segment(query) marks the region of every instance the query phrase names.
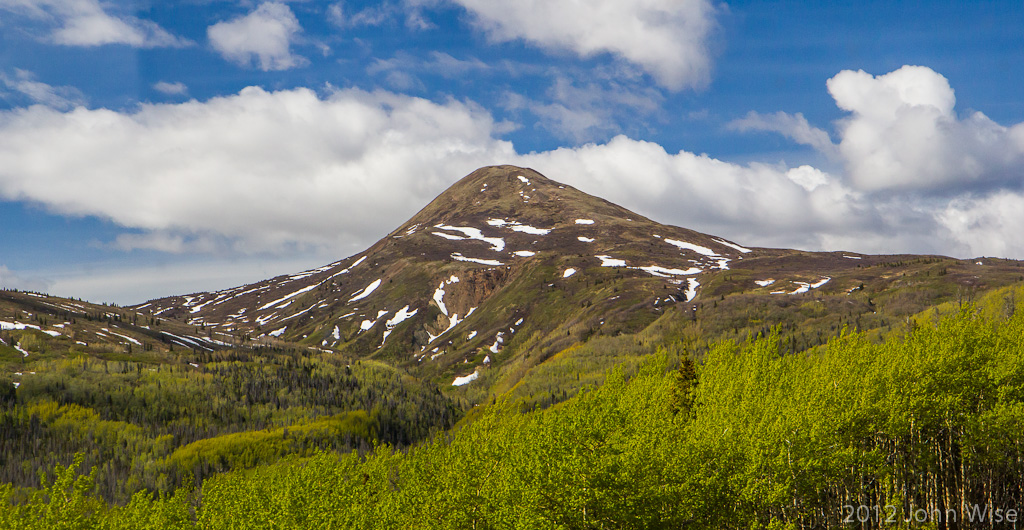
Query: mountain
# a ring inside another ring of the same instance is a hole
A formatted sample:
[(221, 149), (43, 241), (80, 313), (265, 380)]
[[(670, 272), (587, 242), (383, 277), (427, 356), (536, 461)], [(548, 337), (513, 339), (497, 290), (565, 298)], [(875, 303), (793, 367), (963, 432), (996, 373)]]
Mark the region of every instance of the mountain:
[(231, 336), (212, 333), (198, 333), (195, 328), (179, 321), (149, 317), (128, 309), (36, 293), (0, 290), (0, 363), (20, 375), (20, 366), (28, 366), (36, 361), (84, 355), (107, 360), (119, 360), (131, 357), (136, 360), (155, 362), (163, 359), (179, 345), (178, 352), (197, 350), (208, 351), (230, 347)]
[[(793, 352), (822, 343), (845, 327), (884, 330), (924, 308), (1024, 279), (1020, 262), (994, 259), (959, 260), (938, 256), (876, 256), (845, 252), (819, 252), (745, 247), (718, 237), (659, 223), (525, 168), (496, 166), (482, 168), (461, 179), (401, 226), (363, 252), (319, 268), (220, 291), (157, 299), (128, 309), (144, 317), (179, 322), (222, 343), (271, 346), (291, 344), (332, 352), (351, 358), (382, 360), (449, 387), (462, 387), (473, 399), (520, 388), (539, 367), (574, 362), (577, 381), (581, 370), (602, 371), (625, 349), (640, 355), (667, 341), (694, 347), (723, 338), (742, 338), (777, 325)], [(596, 338), (634, 337), (606, 347), (617, 349), (602, 361), (577, 362)], [(574, 385), (563, 372), (550, 393)], [(170, 344), (194, 348), (189, 341), (166, 337)]]
[[(207, 508), (240, 504), (218, 502), (203, 481), (229, 470), (296, 470), (302, 486), (284, 488), (308, 493), (308, 470), (333, 469), (293, 464), (322, 452), (348, 455), (322, 484), (334, 495), (348, 487), (366, 487), (365, 495), (336, 497), (346, 507), (356, 498), (378, 507), (380, 491), (412, 492), (455, 501), (481, 498), (479, 485), (465, 485), (465, 477), (489, 477), (500, 462), (534, 462), (560, 485), (565, 475), (550, 466), (590, 470), (586, 484), (607, 483), (607, 477), (648, 477), (607, 492), (608, 499), (647, 483), (656, 496), (666, 483), (644, 470), (677, 469), (682, 484), (731, 484), (754, 493), (800, 476), (813, 477), (794, 496), (832, 485), (834, 496), (816, 501), (815, 514), (842, 501), (850, 483), (892, 484), (885, 479), (862, 481), (875, 466), (878, 447), (905, 447), (907, 438), (932, 452), (908, 455), (907, 470), (932, 461), (931, 476), (956, 477), (949, 423), (975, 417), (979, 423), (953, 424), (957, 433), (975, 433), (977, 424), (993, 425), (973, 448), (1019, 433), (1019, 420), (1003, 412), (1020, 410), (1018, 356), (1011, 339), (1020, 328), (1022, 262), (987, 258), (960, 260), (940, 256), (874, 255), (761, 248), (657, 222), (523, 168), (500, 166), (480, 169), (453, 185), (400, 227), (361, 253), (318, 268), (221, 291), (164, 298), (125, 308), (28, 292), (0, 291), (0, 487), (23, 499), (22, 489), (72, 483), (68, 473), (43, 483), (39, 469), (95, 470), (96, 493), (108, 502), (148, 508), (138, 491), (198, 491), (166, 498), (188, 514), (199, 497)], [(990, 485), (993, 469), (1013, 486), (1020, 455), (995, 452), (995, 459), (973, 475)], [(592, 442), (608, 450), (609, 460), (580, 465), (577, 448)], [(764, 447), (779, 447), (777, 475), (763, 475)], [(639, 448), (636, 472), (622, 473), (622, 447)], [(962, 388), (987, 389), (989, 410), (976, 417), (977, 400)], [(393, 464), (404, 455), (426, 455), (397, 476)], [(756, 489), (734, 473), (721, 480), (722, 469), (753, 470)], [(796, 461), (815, 465), (794, 475), (789, 451), (796, 447)], [(461, 497), (433, 487), (442, 483), (465, 486)], [(706, 506), (741, 495), (713, 493)], [(678, 420), (683, 410), (699, 426), (691, 430)], [(825, 469), (817, 464), (824, 453), (839, 455)], [(977, 302), (975, 314), (956, 310), (964, 302)], [(281, 490), (277, 479), (259, 478), (260, 485)], [(865, 464), (850, 466), (849, 456), (863, 453)], [(507, 399), (513, 406), (476, 406)], [(493, 460), (513, 449), (521, 456)], [(846, 329), (866, 332), (837, 339)], [(234, 490), (251, 497), (252, 486)], [(525, 477), (519, 468), (504, 476)]]

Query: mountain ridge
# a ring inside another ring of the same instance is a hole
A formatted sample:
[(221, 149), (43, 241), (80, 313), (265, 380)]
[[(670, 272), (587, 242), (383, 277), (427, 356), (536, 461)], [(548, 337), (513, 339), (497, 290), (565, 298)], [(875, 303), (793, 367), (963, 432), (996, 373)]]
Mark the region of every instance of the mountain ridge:
[[(870, 285), (888, 285), (893, 278), (876, 268), (888, 263), (918, 260), (964, 263), (950, 258), (913, 256), (874, 256), (845, 252), (818, 253), (742, 246), (719, 237), (660, 223), (548, 178), (531, 169), (505, 165), (484, 167), (462, 178), (366, 251), (321, 267), (216, 292), (157, 299), (131, 308), (144, 314), (184, 320), (187, 324), (234, 335), (239, 343), (273, 344), (291, 343), (359, 358), (381, 359), (427, 377), (466, 384), (488, 371), (503, 389), (515, 385), (516, 375), (593, 336), (637, 333), (670, 311), (690, 322), (728, 297), (850, 296)], [(856, 303), (862, 314), (875, 313), (870, 298)]]
[(884, 333), (926, 308), (950, 301), (969, 301), (976, 293), (1024, 280), (1020, 261), (993, 259), (959, 260), (940, 256), (880, 255), (750, 247), (684, 228), (664, 225), (525, 168), (490, 165), (466, 176), (365, 251), (320, 267), (218, 291), (166, 297), (123, 308), (90, 305), (56, 297), (7, 292), (0, 299), (0, 356), (14, 374), (35, 360), (67, 355), (178, 364), (201, 371), (214, 349), (241, 352), (268, 348), (382, 363), (431, 382), (474, 403), (503, 393), (550, 402), (600, 379), (607, 368), (636, 360), (662, 347), (697, 356), (716, 340), (744, 340), (775, 328), (789, 353), (816, 347), (847, 328)]

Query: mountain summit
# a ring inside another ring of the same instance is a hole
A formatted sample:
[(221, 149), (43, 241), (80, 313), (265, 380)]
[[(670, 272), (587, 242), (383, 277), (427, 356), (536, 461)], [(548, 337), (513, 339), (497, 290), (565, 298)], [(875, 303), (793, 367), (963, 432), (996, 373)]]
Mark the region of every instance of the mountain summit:
[[(554, 181), (533, 170), (511, 166), (484, 167), (458, 181), (409, 220), (361, 254), (316, 269), (227, 290), (154, 300), (134, 308), (150, 315), (182, 319), (208, 330), (212, 339), (235, 342), (250, 339), (265, 341), (285, 340), (362, 356), (371, 355), (440, 367), (461, 363), (496, 364), (518, 334), (536, 335), (530, 346), (552, 353), (595, 332), (622, 332), (653, 320), (666, 304), (691, 301), (699, 296), (702, 275), (728, 269), (730, 263), (757, 253), (725, 240), (678, 227), (662, 225), (616, 205)], [(643, 305), (651, 316), (639, 319), (633, 312)]]
[[(594, 258), (607, 252), (633, 254), (639, 251), (650, 255), (651, 238), (676, 241), (676, 249), (671, 257), (656, 251), (649, 258), (663, 257), (674, 263), (680, 250), (689, 250), (695, 260), (722, 265), (725, 258), (731, 259), (750, 251), (732, 243), (689, 230), (662, 225), (610, 202), (549, 179), (534, 170), (507, 165), (481, 168), (457, 182), (384, 240), (401, 247), (405, 246), (395, 241), (419, 233), (465, 243), (441, 245), (433, 238), (424, 238), (435, 253), (429, 257), (436, 259), (467, 259), (468, 254), (488, 262), (514, 260), (546, 251), (554, 251), (564, 254), (595, 254)], [(637, 266), (659, 266), (637, 256)], [(673, 250), (671, 242), (661, 250)]]
[(406, 226), (417, 224), (429, 226), (451, 220), (477, 217), (498, 218), (517, 218), (525, 222), (570, 223), (577, 217), (599, 217), (605, 219), (645, 218), (602, 199), (589, 195), (574, 188), (554, 181), (531, 169), (506, 165), (481, 168), (461, 179), (432, 201), (410, 220)]
[[(360, 254), (314, 269), (225, 290), (159, 299), (131, 308), (146, 317), (185, 321), (212, 344), (295, 344), (360, 359), (379, 359), (445, 384), (501, 392), (514, 387), (535, 367), (596, 337), (637, 334), (655, 324), (665, 333), (707, 340), (753, 332), (750, 324), (783, 326), (792, 336), (791, 348), (819, 344), (845, 325), (867, 328), (884, 326), (892, 316), (880, 311), (880, 303), (893, 303), (896, 318), (935, 303), (950, 293), (1017, 281), (1020, 263), (994, 260), (975, 263), (932, 256), (872, 256), (840, 252), (820, 253), (745, 247), (718, 237), (656, 222), (527, 169), (513, 166), (484, 167), (461, 179), (397, 229)], [(170, 342), (188, 348), (196, 345), (172, 337)], [(921, 299), (921, 292), (935, 293), (935, 299)]]

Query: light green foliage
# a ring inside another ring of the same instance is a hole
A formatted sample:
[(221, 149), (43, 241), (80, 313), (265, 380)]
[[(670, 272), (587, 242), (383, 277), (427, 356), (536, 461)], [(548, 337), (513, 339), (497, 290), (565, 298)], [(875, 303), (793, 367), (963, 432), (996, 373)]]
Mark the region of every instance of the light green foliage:
[[(108, 507), (84, 493), (59, 508), (71, 521), (92, 519), (104, 528), (127, 528), (146, 509), (169, 528), (386, 528), (390, 529), (761, 528), (844, 527), (842, 505), (893, 505), (901, 518), (917, 509), (962, 511), (973, 503), (1018, 508), (1024, 463), (1024, 312), (965, 308), (877, 344), (863, 334), (846, 333), (811, 353), (789, 355), (776, 334), (740, 344), (729, 342), (714, 345), (697, 367), (665, 351), (649, 357), (633, 371), (610, 370), (603, 384), (546, 409), (524, 412), (518, 403), (500, 401), (471, 415), (474, 420), (403, 452), (381, 445), (367, 455), (324, 453), (226, 473), (206, 480), (199, 489), (182, 488), (174, 495), (155, 498), (139, 494), (126, 507)], [(50, 495), (37, 492), (3, 516), (47, 513)], [(76, 491), (65, 477), (59, 491)], [(864, 527), (880, 528), (877, 519)]]
[(273, 462), (287, 455), (308, 456), (322, 450), (332, 451), (369, 450), (377, 442), (406, 447), (456, 423), (462, 412), (434, 388), (409, 377), (394, 368), (367, 361), (352, 364), (336, 355), (268, 351), (258, 355), (250, 352), (223, 352), (202, 354), (200, 369), (185, 363), (167, 365), (101, 361), (84, 357), (40, 363), (14, 395), (0, 400), (0, 479), (22, 486), (39, 486), (36, 469), (69, 464), (72, 454), (81, 453), (86, 467), (96, 467), (96, 491), (105, 499), (126, 504), (139, 489), (170, 492), (190, 476), (200, 483), (211, 474)]
[[(43, 475), (41, 487), (31, 493), (26, 504), (16, 505), (5, 511), (0, 512), (0, 527), (16, 530), (26, 529), (87, 530), (95, 527), (99, 511), (103, 506), (102, 502), (89, 494), (93, 487), (95, 470), (87, 475), (75, 473), (83, 461), (83, 455), (75, 455), (74, 462), (67, 467), (58, 466), (54, 468), (52, 480)], [(12, 491), (9, 487), (3, 492), (4, 502), (9, 502)]]

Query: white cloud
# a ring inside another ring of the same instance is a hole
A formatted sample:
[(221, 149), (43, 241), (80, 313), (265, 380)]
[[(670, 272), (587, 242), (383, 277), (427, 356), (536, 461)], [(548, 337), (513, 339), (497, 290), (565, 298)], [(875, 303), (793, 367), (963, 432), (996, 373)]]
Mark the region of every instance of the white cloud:
[(393, 4), (387, 3), (382, 3), (356, 11), (351, 14), (346, 14), (343, 2), (338, 2), (329, 6), (327, 11), (328, 17), (328, 21), (337, 26), (343, 28), (366, 26), (378, 26), (383, 24), (395, 17), (400, 12)]
[(345, 29), (355, 27), (380, 26), (391, 24), (400, 19), (404, 19), (405, 28), (416, 31), (435, 28), (436, 26), (425, 17), (421, 11), (420, 4), (434, 5), (433, 0), (402, 0), (397, 2), (385, 1), (379, 1), (369, 7), (353, 11), (346, 10), (344, 2), (337, 2), (330, 5), (327, 10), (327, 20), (336, 26)]
[(458, 59), (444, 52), (432, 51), (425, 57), (420, 57), (401, 51), (388, 59), (376, 58), (367, 68), (367, 73), (374, 75), (397, 71), (409, 75), (414, 72), (437, 75), (450, 79), (456, 79), (473, 72), (492, 70), (492, 67), (476, 58)]
[(72, 46), (96, 46), (110, 44), (123, 44), (135, 47), (149, 48), (160, 47), (181, 47), (191, 44), (188, 40), (172, 35), (154, 22), (127, 15), (113, 15), (97, 0), (0, 0), (0, 9), (11, 11), (54, 26), (50, 38), (54, 43)]
[[(847, 187), (862, 192), (876, 208), (884, 222), (870, 235), (858, 239), (836, 232), (821, 240), (834, 244), (859, 244), (881, 251), (905, 251), (918, 243), (906, 243), (908, 237), (928, 238), (935, 252), (959, 255), (1024, 256), (1024, 243), (1018, 233), (1024, 221), (1024, 123), (1004, 127), (977, 111), (961, 119), (955, 112), (955, 94), (946, 77), (924, 66), (905, 66), (887, 74), (874, 76), (863, 71), (843, 71), (827, 81), (827, 88), (839, 107), (851, 114), (837, 123), (839, 145), (834, 145), (825, 131), (812, 127), (801, 114), (791, 115), (781, 112), (770, 115), (752, 113), (730, 125), (737, 130), (772, 130), (841, 160), (846, 170), (842, 177)], [(897, 237), (886, 246), (879, 231), (886, 226)], [(794, 174), (796, 183), (813, 185), (818, 180), (806, 180), (810, 173)]]
[(456, 78), (478, 71), (490, 70), (490, 66), (475, 57), (467, 59), (459, 59), (449, 54), (438, 51), (434, 51), (430, 53), (430, 60), (425, 63), (424, 67), (441, 75), (447, 78)]
[(250, 87), (233, 96), (174, 104), (147, 104), (132, 112), (79, 109), (64, 113), (39, 107), (0, 113), (0, 193), (7, 199), (36, 201), (63, 215), (95, 215), (134, 230), (111, 243), (117, 248), (189, 253), (211, 251), (233, 254), (367, 246), (405, 220), (454, 180), (485, 164), (512, 163), (526, 165), (659, 220), (761, 242), (766, 235), (792, 246), (816, 246), (820, 234), (869, 225), (877, 214), (835, 178), (813, 169), (759, 165), (741, 166), (684, 151), (670, 155), (659, 145), (618, 136), (609, 142), (528, 155), (517, 154), (511, 144), (496, 139), (502, 126), (474, 104), (450, 101), (441, 104), (386, 92), (338, 91), (323, 97), (305, 89), (275, 92)]
[(68, 109), (85, 104), (86, 98), (79, 90), (73, 87), (65, 86), (55, 87), (37, 80), (35, 75), (31, 72), (19, 69), (15, 69), (13, 76), (0, 72), (0, 84), (25, 96), (33, 103), (41, 104), (58, 109)]
[(153, 84), (154, 89), (164, 94), (173, 96), (178, 95), (183, 95), (187, 94), (188, 90), (187, 86), (181, 82), (174, 82), (174, 83), (163, 81)]
[(412, 56), (402, 52), (389, 59), (376, 59), (365, 69), (370, 76), (381, 76), (390, 88), (403, 92), (420, 91), (425, 90), (425, 85), (412, 71), (417, 70), (423, 70), (422, 63)]
[(716, 7), (708, 0), (591, 0), (583, 9), (577, 0), (451, 0), (467, 9), (473, 15), (472, 22), (495, 41), (523, 40), (546, 49), (570, 51), (582, 57), (608, 53), (639, 66), (654, 77), (661, 86), (674, 90), (706, 85), (710, 74), (710, 60), (707, 40), (715, 27)]
[(808, 165), (803, 165), (796, 168), (789, 169), (786, 173), (787, 178), (799, 185), (809, 192), (821, 186), (829, 183), (830, 177), (825, 173), (815, 168)]
[[(554, 137), (578, 144), (589, 141), (606, 140), (617, 134), (644, 127), (643, 119), (657, 113), (664, 98), (663, 93), (649, 84), (637, 70), (623, 67), (573, 68), (558, 69), (520, 63), (502, 62), (490, 65), (474, 57), (460, 58), (436, 51), (421, 56), (401, 51), (389, 58), (376, 58), (365, 70), (390, 89), (405, 92), (426, 91), (423, 79), (441, 77), (462, 82), (472, 79), (485, 85), (501, 86), (513, 78), (522, 77), (527, 70), (530, 75), (543, 76), (551, 80), (542, 97), (529, 97), (525, 94), (506, 90), (499, 95), (498, 103), (500, 107), (517, 115), (528, 113), (534, 115), (536, 125), (550, 132)], [(519, 89), (523, 83), (512, 83)]]
[(123, 250), (144, 249), (178, 253), (215, 253), (226, 254), (355, 251), (399, 225), (454, 180), (480, 166), (501, 163), (525, 165), (659, 220), (753, 243), (815, 249), (837, 242), (849, 243), (851, 250), (954, 252), (978, 224), (966, 221), (955, 235), (939, 217), (949, 202), (937, 201), (923, 208), (903, 194), (873, 197), (845, 184), (842, 178), (809, 166), (739, 165), (688, 152), (668, 153), (658, 144), (617, 136), (609, 142), (523, 155), (497, 137), (504, 126), (474, 104), (452, 101), (441, 103), (390, 93), (343, 90), (320, 96), (307, 89), (271, 92), (249, 87), (237, 95), (175, 104), (146, 104), (131, 112), (80, 108), (65, 113), (39, 106), (0, 113), (0, 197), (38, 203), (59, 214), (106, 218), (131, 230), (108, 244)]
[(754, 112), (729, 124), (730, 128), (742, 131), (759, 130), (777, 132), (843, 163), (848, 184), (857, 189), (868, 192), (917, 192), (933, 196), (954, 197), (969, 191), (987, 193), (1002, 188), (1021, 189), (1024, 184), (1024, 123), (1007, 127), (996, 123), (979, 111), (962, 118), (955, 113), (955, 95), (946, 78), (925, 66), (904, 66), (887, 74), (874, 76), (863, 71), (844, 70), (827, 81), (827, 86), (838, 107), (851, 114), (837, 122), (838, 145), (834, 144), (826, 131), (810, 125), (801, 113), (793, 115), (782, 112), (767, 115)]
[(89, 110), (81, 108), (65, 113), (39, 106), (0, 112), (0, 198), (35, 202), (63, 215), (89, 215), (107, 219), (138, 232), (120, 237), (114, 244), (121, 249), (143, 248), (175, 252), (204, 251), (214, 247), (225, 253), (275, 252), (346, 247), (353, 242), (369, 243), (398, 225), (456, 179), (482, 165), (513, 158), (512, 145), (492, 138), (495, 126), (489, 114), (472, 104), (450, 101), (441, 104), (385, 92), (340, 91), (321, 97), (306, 88), (272, 93), (252, 87), (232, 96), (173, 104), (144, 104), (134, 111)]
[[(784, 246), (817, 247), (823, 233), (844, 232), (877, 222), (878, 213), (857, 194), (846, 188), (835, 178), (809, 167), (791, 169), (760, 164), (743, 166), (684, 151), (672, 154), (656, 143), (640, 141), (619, 136), (604, 144), (593, 144), (521, 156), (521, 163), (588, 192), (608, 199), (659, 221), (708, 231), (758, 245), (778, 244)], [(805, 186), (798, 174), (814, 172), (814, 186)]]
[(209, 27), (207, 33), (212, 46), (226, 59), (242, 66), (254, 65), (263, 71), (278, 70), (285, 70), (307, 64), (308, 60), (291, 52), (291, 45), (298, 36), (302, 29), (296, 17), (287, 5), (277, 2), (268, 2), (262, 4), (249, 14), (227, 21), (220, 22)]
[(954, 112), (955, 95), (946, 78), (925, 66), (905, 66), (888, 74), (876, 76), (860, 71), (843, 71), (827, 81), (828, 89), (839, 107), (852, 115), (839, 122), (840, 152), (852, 183), (863, 190), (918, 190), (939, 193), (958, 193), (967, 188), (980, 188), (1004, 185), (1021, 186), (1024, 175), (1020, 168), (1024, 158), (1024, 125), (1020, 124), (1008, 128), (994, 122), (978, 111), (961, 120)]
[(1024, 195), (1010, 188), (996, 192), (922, 196), (912, 190), (880, 193), (859, 188), (847, 174), (830, 174), (810, 166), (736, 164), (685, 151), (669, 152), (656, 143), (617, 136), (608, 142), (522, 155), (499, 137), (505, 126), (472, 102), (436, 102), (383, 91), (338, 90), (321, 95), (305, 88), (272, 92), (250, 86), (236, 95), (170, 104), (145, 104), (127, 111), (79, 108), (63, 112), (40, 105), (0, 112), (0, 198), (33, 202), (66, 216), (97, 216), (124, 227), (126, 233), (106, 245), (126, 251), (141, 249), (183, 254), (212, 253), (223, 259), (240, 256), (331, 256), (325, 262), (356, 253), (399, 225), (458, 178), (483, 165), (510, 163), (526, 166), (660, 221), (727, 237), (746, 245), (880, 252), (907, 252), (1024, 257), (1024, 245), (1016, 232), (1023, 223)]
[(961, 197), (950, 201), (946, 208), (938, 213), (937, 218), (943, 227), (948, 230), (951, 237), (958, 244), (956, 249), (960, 254), (971, 256), (1024, 257), (1024, 239), (1020, 235), (1024, 222), (1024, 195), (1018, 192), (1002, 190), (983, 197)]
[(827, 132), (823, 130), (810, 125), (801, 112), (794, 115), (779, 111), (773, 114), (761, 114), (751, 110), (744, 118), (733, 121), (728, 124), (729, 128), (740, 131), (767, 131), (779, 133), (800, 144), (810, 146), (830, 157), (838, 157), (838, 150)]
[(503, 109), (514, 112), (528, 112), (536, 117), (536, 126), (546, 129), (556, 137), (578, 144), (586, 142), (609, 139), (627, 127), (622, 124), (635, 124), (642, 121), (637, 118), (647, 117), (656, 113), (663, 98), (657, 90), (638, 84), (626, 84), (605, 80), (598, 82), (580, 81), (578, 75), (573, 78), (561, 73), (554, 73), (551, 86), (547, 90), (543, 99), (536, 99), (512, 92), (505, 93), (500, 103)]

